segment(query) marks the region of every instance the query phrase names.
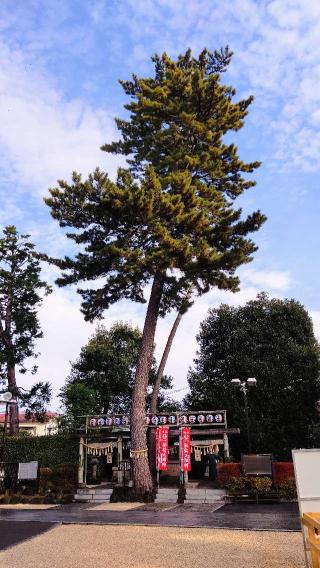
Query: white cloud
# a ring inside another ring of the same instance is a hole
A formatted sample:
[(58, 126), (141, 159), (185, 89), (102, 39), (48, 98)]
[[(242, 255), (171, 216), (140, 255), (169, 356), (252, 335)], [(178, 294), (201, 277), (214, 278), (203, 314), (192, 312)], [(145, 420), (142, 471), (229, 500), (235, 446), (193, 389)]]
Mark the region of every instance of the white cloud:
[[(39, 316), (44, 335), (42, 339), (38, 341), (38, 348), (40, 355), (36, 362), (39, 368), (36, 377), (25, 376), (20, 378), (20, 385), (26, 387), (36, 380), (48, 380), (53, 384), (55, 397), (63, 384), (70, 371), (70, 362), (75, 361), (79, 355), (81, 347), (86, 344), (96, 327), (96, 323), (92, 324), (85, 322), (80, 310), (80, 297), (76, 295), (74, 289), (59, 289), (55, 288), (53, 294), (45, 298), (39, 312)], [(227, 303), (235, 306), (243, 304), (255, 298), (260, 289), (246, 284), (239, 293), (235, 294), (215, 289), (208, 294), (196, 299), (195, 303), (183, 318), (175, 338), (172, 350), (170, 354), (165, 372), (174, 377), (174, 389), (186, 388), (188, 368), (192, 363), (195, 356), (197, 347), (196, 336), (201, 323), (207, 315), (209, 307), (217, 307), (222, 303)], [(136, 304), (128, 301), (122, 301), (111, 307), (106, 313), (102, 322), (108, 329), (115, 321), (126, 321), (142, 329), (147, 305)], [(176, 314), (172, 313), (164, 319), (159, 319), (156, 334), (156, 357), (159, 362), (169, 333)], [(54, 272), (50, 267), (43, 276), (52, 281)], [(52, 403), (52, 407), (57, 408), (60, 402), (55, 398)], [(175, 396), (181, 398), (186, 394), (185, 390)]]
[(99, 165), (114, 176), (119, 160), (100, 151), (101, 144), (116, 137), (113, 120), (106, 109), (94, 108), (81, 98), (68, 101), (53, 83), (52, 78), (38, 66), (33, 67), (20, 51), (15, 51), (0, 43), (0, 55), (2, 62), (0, 74), (0, 144), (1, 150), (0, 167), (13, 180), (19, 180), (19, 185), (27, 187), (35, 194), (45, 194), (49, 185), (54, 184), (57, 178), (68, 177), (74, 168), (85, 174)]
[(290, 284), (290, 276), (289, 272), (279, 271), (261, 271), (249, 269), (245, 269), (242, 273), (243, 277), (246, 281), (258, 286), (265, 290), (269, 291), (276, 290), (281, 290), (283, 291), (289, 288)]
[(315, 310), (310, 312), (310, 315), (313, 321), (314, 331), (316, 336), (320, 341), (320, 311), (317, 311)]
[[(263, 2), (252, 0), (234, 0), (230, 2), (213, 2), (209, 0), (192, 0), (186, 4), (183, 0), (128, 0), (124, 9), (119, 14), (119, 19), (131, 35), (131, 41), (138, 46), (136, 60), (132, 54), (133, 63), (139, 68), (141, 47), (143, 41), (150, 52), (167, 50), (172, 56), (190, 46), (197, 52), (205, 46), (213, 48), (229, 44), (234, 51), (234, 60), (225, 79), (238, 85), (242, 94), (254, 93), (255, 99), (251, 121), (259, 122), (261, 129), (261, 144), (269, 145), (268, 162), (272, 160), (284, 170), (283, 161), (288, 167), (299, 166), (300, 171), (314, 171), (319, 169), (319, 146), (313, 142), (316, 131), (313, 122), (313, 115), (318, 109), (320, 86), (319, 64), (320, 52), (320, 4), (318, 0), (278, 0)], [(305, 142), (303, 134), (306, 123), (310, 124)], [(313, 146), (309, 151), (305, 151), (305, 144)], [(283, 124), (289, 124), (290, 128), (283, 129)]]

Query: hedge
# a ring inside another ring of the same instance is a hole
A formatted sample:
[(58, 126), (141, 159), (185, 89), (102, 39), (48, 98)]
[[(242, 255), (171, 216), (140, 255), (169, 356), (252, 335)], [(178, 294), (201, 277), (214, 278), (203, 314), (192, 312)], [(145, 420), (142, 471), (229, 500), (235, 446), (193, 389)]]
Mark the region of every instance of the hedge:
[(277, 487), (281, 486), (284, 482), (286, 482), (290, 479), (294, 478), (294, 470), (293, 463), (291, 462), (274, 462), (273, 466), (274, 468), (274, 485)]
[(217, 476), (218, 482), (222, 485), (223, 485), (229, 481), (231, 477), (239, 477), (243, 474), (242, 473), (241, 463), (225, 463), (223, 464), (219, 464), (217, 468)]
[(53, 467), (62, 464), (69, 463), (78, 464), (79, 448), (79, 440), (75, 437), (71, 435), (56, 434), (56, 435), (39, 436), (9, 437), (6, 439), (4, 455), (4, 461), (13, 462), (18, 462), (39, 461), (40, 467)]
[[(275, 487), (279, 487), (290, 479), (294, 478), (294, 470), (292, 462), (273, 462), (273, 471), (274, 473), (273, 478)], [(218, 481), (222, 486), (229, 482), (231, 478), (237, 478), (242, 476), (242, 470), (241, 463), (227, 463), (218, 465), (217, 472), (217, 477)]]

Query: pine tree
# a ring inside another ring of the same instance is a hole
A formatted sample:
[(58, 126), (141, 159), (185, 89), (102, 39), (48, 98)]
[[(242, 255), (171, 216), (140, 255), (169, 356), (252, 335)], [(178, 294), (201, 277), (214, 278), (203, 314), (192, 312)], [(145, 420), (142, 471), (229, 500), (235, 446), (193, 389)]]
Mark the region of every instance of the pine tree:
[(102, 315), (110, 305), (124, 298), (145, 303), (144, 292), (147, 283), (151, 286), (133, 392), (131, 419), (131, 436), (134, 483), (137, 495), (153, 489), (148, 465), (146, 444), (145, 413), (147, 386), (157, 320), (171, 309), (178, 309), (191, 284), (197, 296), (205, 293), (213, 286), (234, 291), (238, 289), (237, 267), (251, 260), (256, 247), (247, 235), (259, 228), (266, 218), (258, 211), (244, 217), (241, 210), (234, 207), (234, 200), (255, 183), (246, 178), (260, 163), (256, 162), (247, 164), (239, 159), (235, 145), (226, 143), (223, 138), (227, 132), (241, 128), (253, 97), (233, 103), (234, 89), (221, 84), (221, 75), (230, 61), (231, 53), (227, 49), (212, 54), (205, 50), (195, 59), (189, 51), (175, 61), (166, 55), (154, 57), (155, 77), (122, 82), (125, 92), (134, 100), (126, 107), (130, 112), (129, 121), (116, 120), (123, 140), (103, 147), (107, 151), (130, 155), (128, 171), (120, 168), (116, 182), (112, 182), (105, 173), (97, 170), (83, 182), (79, 174), (73, 173), (72, 183), (59, 181), (46, 202), (62, 227), (75, 228), (67, 236), (82, 248), (75, 258), (53, 260), (64, 271), (58, 283), (62, 285), (104, 278), (104, 283), (98, 287), (79, 290), (83, 298), (82, 309), (86, 319), (91, 320)]
[[(35, 349), (35, 341), (43, 336), (37, 314), (37, 309), (41, 303), (41, 292), (49, 293), (50, 289), (46, 283), (40, 279), (40, 261), (33, 244), (29, 240), (29, 235), (20, 235), (14, 226), (8, 226), (3, 231), (3, 236), (0, 240), (0, 371), (2, 380), (7, 381), (8, 389), (13, 395), (10, 407), (10, 435), (18, 434), (19, 426), (18, 399), (19, 393), (16, 378), (16, 367), (22, 373), (27, 372), (23, 362), (29, 357), (36, 356)], [(49, 385), (45, 383), (47, 390)]]

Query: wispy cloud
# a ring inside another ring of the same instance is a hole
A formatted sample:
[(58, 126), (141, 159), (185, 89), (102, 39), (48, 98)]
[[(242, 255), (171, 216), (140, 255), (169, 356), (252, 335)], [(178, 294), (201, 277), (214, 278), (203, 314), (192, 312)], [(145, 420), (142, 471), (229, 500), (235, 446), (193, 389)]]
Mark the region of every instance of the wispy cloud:
[(94, 108), (81, 98), (66, 100), (62, 93), (51, 84), (51, 77), (43, 71), (30, 65), (21, 51), (11, 50), (2, 43), (0, 47), (0, 57), (3, 63), (0, 74), (0, 142), (1, 150), (0, 167), (12, 181), (19, 182), (20, 188), (25, 187), (35, 194), (44, 195), (49, 185), (54, 184), (57, 178), (69, 177), (72, 169), (87, 173), (99, 165), (106, 169), (113, 176), (120, 161), (101, 152), (99, 148), (102, 143), (115, 137), (115, 128), (113, 119), (105, 109)]
[(258, 286), (267, 291), (284, 291), (288, 289), (291, 283), (290, 274), (284, 271), (266, 271), (260, 270), (244, 269), (242, 273), (243, 280), (248, 283)]

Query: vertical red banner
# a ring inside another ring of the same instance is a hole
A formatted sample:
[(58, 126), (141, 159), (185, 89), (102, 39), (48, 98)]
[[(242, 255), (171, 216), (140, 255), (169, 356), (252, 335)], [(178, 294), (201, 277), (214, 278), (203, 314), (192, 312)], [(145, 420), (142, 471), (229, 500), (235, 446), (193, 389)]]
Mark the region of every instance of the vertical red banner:
[(181, 471), (186, 472), (191, 471), (191, 441), (190, 428), (186, 427), (182, 427), (180, 430), (180, 467)]
[(156, 429), (156, 467), (158, 471), (167, 470), (168, 466), (168, 456), (169, 434), (169, 428), (164, 426), (163, 426)]

